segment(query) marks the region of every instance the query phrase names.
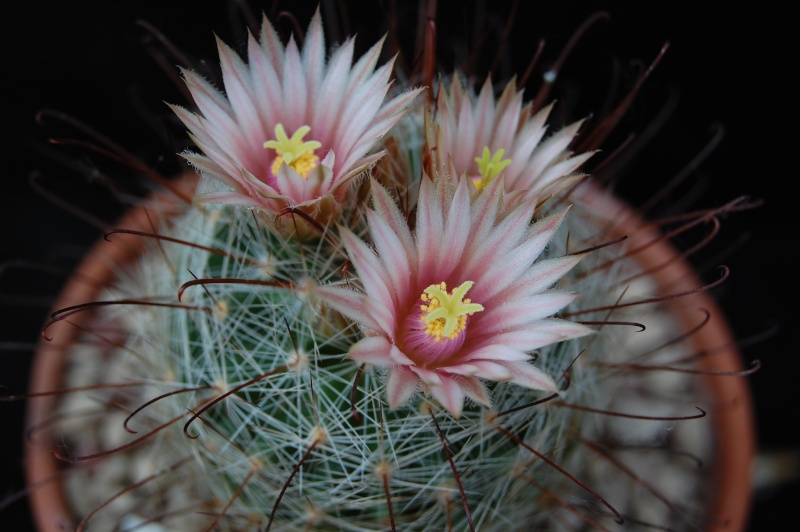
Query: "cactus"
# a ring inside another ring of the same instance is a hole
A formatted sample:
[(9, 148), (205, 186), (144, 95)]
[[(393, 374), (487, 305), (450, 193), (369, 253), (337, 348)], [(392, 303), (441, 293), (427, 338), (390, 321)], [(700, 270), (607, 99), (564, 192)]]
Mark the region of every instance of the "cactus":
[[(57, 458), (78, 465), (64, 478), (71, 503), (89, 529), (192, 530), (416, 530), (605, 528), (615, 521), (674, 528), (703, 526), (709, 486), (689, 455), (709, 456), (710, 430), (697, 406), (705, 400), (685, 329), (665, 312), (664, 303), (674, 295), (653, 284), (639, 257), (658, 237), (624, 240), (612, 217), (595, 203), (599, 190), (580, 170), (597, 149), (581, 120), (550, 133), (546, 124), (553, 107), (527, 102), (512, 82), (497, 90), (488, 80), (478, 92), (456, 72), (418, 83), (391, 81), (392, 61), (377, 66), (382, 41), (353, 62), (351, 39), (327, 55), (319, 12), (310, 23), (303, 44), (282, 43), (266, 17), (243, 57), (219, 42), (224, 92), (192, 70), (182, 71), (197, 110), (172, 106), (197, 145), (182, 155), (200, 182), (192, 202), (153, 200), (147, 206), (148, 224), (120, 227), (105, 235), (112, 245), (146, 244), (134, 261), (116, 268), (116, 279), (91, 301), (56, 311), (44, 332), (49, 339), (64, 321), (80, 330), (68, 352), (67, 391), (49, 428), (58, 434)], [(691, 217), (687, 225), (748, 207), (735, 202)]]

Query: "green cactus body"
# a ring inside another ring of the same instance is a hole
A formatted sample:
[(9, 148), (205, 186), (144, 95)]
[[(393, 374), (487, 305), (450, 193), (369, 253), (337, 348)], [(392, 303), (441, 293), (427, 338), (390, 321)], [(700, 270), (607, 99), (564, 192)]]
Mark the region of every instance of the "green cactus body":
[[(367, 366), (357, 380), (360, 366), (345, 356), (349, 347), (363, 334), (359, 328), (309, 295), (303, 284), (340, 281), (347, 255), (327, 238), (303, 239), (273, 229), (269, 221), (248, 210), (214, 206), (190, 209), (178, 217), (164, 221), (164, 235), (224, 252), (220, 254), (178, 243), (158, 243), (129, 266), (109, 294), (109, 299), (144, 298), (184, 305), (187, 308), (159, 307), (119, 308), (92, 326), (98, 334), (106, 328), (124, 331), (125, 344), (108, 357), (127, 380), (152, 384), (94, 398), (111, 410), (133, 411), (147, 400), (171, 391), (196, 390), (167, 397), (145, 408), (129, 421), (129, 427), (141, 434), (178, 419), (133, 449), (105, 458), (114, 484), (122, 488), (133, 474), (120, 464), (148, 464), (148, 474), (179, 466), (144, 486), (149, 490), (116, 509), (105, 508), (89, 525), (103, 527), (104, 520), (137, 523), (163, 513), (163, 529), (191, 529), (206, 526), (219, 514), (218, 529), (262, 528), (272, 518), (275, 529), (384, 530), (393, 524), (397, 529), (463, 529), (469, 526), (460, 493), (462, 488), (475, 526), (482, 530), (516, 529), (574, 519), (567, 511), (555, 512), (555, 497), (599, 505), (596, 499), (532, 452), (531, 448), (583, 480), (603, 460), (587, 461), (590, 452), (580, 440), (596, 441), (608, 428), (602, 417), (546, 403), (510, 413), (505, 412), (547, 396), (507, 382), (491, 386), (492, 409), (469, 403), (458, 420), (420, 392), (405, 406), (390, 411), (384, 399), (383, 372)], [(569, 369), (571, 384), (562, 396), (565, 401), (599, 408), (610, 403), (621, 388), (641, 385), (640, 378), (621, 378), (586, 363), (614, 352), (631, 356), (618, 329), (608, 328), (594, 336), (557, 343), (538, 351), (537, 362), (553, 375)], [(622, 289), (608, 292), (608, 283), (636, 265), (624, 261), (602, 276), (585, 274), (621, 251), (597, 250), (561, 281), (582, 294), (581, 302), (613, 303)], [(564, 255), (567, 232), (574, 242), (590, 238), (590, 214), (576, 205), (543, 257)], [(250, 280), (266, 284), (218, 283), (186, 288), (179, 303), (176, 297), (181, 284), (194, 278)], [(88, 347), (75, 347), (71, 356), (77, 364), (97, 366)], [(105, 491), (75, 502), (87, 513), (103, 502)], [(186, 421), (212, 400), (241, 385), (239, 389), (204, 411), (184, 432)], [(115, 445), (123, 428), (114, 424), (115, 437), (98, 436), (100, 449)], [(609, 481), (600, 479), (589, 487), (601, 494)], [(109, 417), (98, 418), (98, 432), (108, 432)], [(64, 408), (70, 419), (78, 407), (68, 403)], [(76, 471), (73, 481), (80, 485), (88, 480)], [(670, 404), (676, 397), (662, 397), (658, 404)], [(686, 410), (684, 400), (668, 410)], [(660, 431), (646, 428), (649, 440)], [(97, 337), (91, 334), (85, 341), (97, 345)], [(578, 364), (569, 365), (584, 349)], [(685, 476), (697, 473), (683, 466)]]

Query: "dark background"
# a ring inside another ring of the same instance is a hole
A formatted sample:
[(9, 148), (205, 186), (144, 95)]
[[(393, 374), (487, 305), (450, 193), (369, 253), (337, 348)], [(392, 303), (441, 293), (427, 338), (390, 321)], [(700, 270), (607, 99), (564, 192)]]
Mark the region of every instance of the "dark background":
[[(726, 219), (717, 244), (694, 259), (704, 275), (721, 262), (733, 268), (729, 281), (715, 293), (737, 336), (744, 343), (743, 358), (762, 360), (763, 370), (750, 378), (755, 399), (759, 443), (762, 457), (789, 450), (798, 456), (800, 444), (788, 431), (799, 424), (789, 396), (800, 366), (791, 333), (798, 321), (797, 282), (799, 264), (795, 191), (798, 165), (789, 155), (796, 152), (797, 90), (788, 84), (797, 67), (789, 19), (767, 2), (750, 5), (746, 12), (685, 3), (597, 2), (521, 3), (496, 80), (504, 79), (507, 66), (523, 71), (540, 38), (547, 38), (542, 64), (552, 62), (581, 21), (603, 8), (612, 18), (591, 28), (569, 59), (553, 92), (573, 119), (598, 110), (616, 78), (622, 90), (631, 84), (638, 60), (649, 63), (666, 40), (672, 46), (619, 129), (623, 132), (642, 129), (674, 97), (678, 106), (661, 132), (640, 154), (617, 186), (634, 201), (648, 197), (692, 159), (710, 139), (715, 123), (725, 127), (724, 141), (690, 178), (698, 206), (719, 205), (742, 193), (765, 200), (762, 208)], [(70, 147), (53, 150), (44, 140), (72, 131), (50, 120), (46, 129), (35, 124), (34, 114), (43, 107), (65, 112), (109, 135), (165, 174), (177, 169), (173, 154), (184, 146), (180, 131), (163, 102), (184, 103), (182, 94), (147, 52), (147, 33), (135, 20), (148, 20), (194, 60), (207, 58), (212, 71), (216, 63), (213, 32), (235, 46), (243, 42), (236, 2), (184, 1), (161, 2), (158, 8), (138, 2), (17, 2), (5, 10), (3, 177), (0, 216), (2, 261), (25, 259), (48, 262), (66, 273), (101, 232), (34, 193), (28, 183), (31, 172), (41, 171), (43, 185), (65, 201), (110, 222), (122, 212), (126, 198), (141, 194), (144, 189), (136, 175), (101, 161), (94, 170), (84, 152)], [(25, 390), (30, 353), (25, 344), (35, 343), (48, 308), (65, 276), (10, 268), (0, 278), (2, 365), (0, 382), (16, 393)], [(495, 47), (511, 3), (441, 2), (437, 25), (444, 63), (485, 35), (486, 49)], [(22, 402), (0, 404), (2, 456), (0, 498), (22, 489)], [(800, 489), (796, 476), (790, 483), (757, 491), (751, 530), (777, 529), (789, 523), (789, 501), (797, 501)], [(361, 45), (371, 43), (387, 29), (379, 2), (348, 2), (348, 22), (358, 30)], [(315, 2), (250, 2), (256, 13), (291, 9), (304, 29)], [(24, 499), (0, 512), (0, 521), (15, 530), (32, 529)], [(397, 2), (403, 44), (410, 44), (415, 20), (409, 13), (416, 3)], [(485, 29), (476, 29), (474, 18), (483, 8)], [(489, 59), (479, 54), (478, 68), (485, 72)], [(282, 32), (291, 30), (289, 18), (278, 22)], [(532, 80), (526, 93), (532, 97), (538, 84)]]

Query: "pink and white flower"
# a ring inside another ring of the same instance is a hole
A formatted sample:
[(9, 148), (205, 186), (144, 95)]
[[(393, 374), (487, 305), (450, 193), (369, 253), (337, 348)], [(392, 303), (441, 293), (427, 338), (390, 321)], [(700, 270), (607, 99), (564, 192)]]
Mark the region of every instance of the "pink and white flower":
[(573, 123), (545, 139), (548, 128), (547, 119), (552, 109), (552, 103), (532, 115), (531, 104), (523, 104), (523, 92), (516, 90), (512, 81), (505, 88), (498, 100), (494, 98), (492, 83), (488, 79), (475, 99), (455, 75), (449, 83), (440, 82), (436, 102), (435, 121), (437, 125), (434, 141), (440, 168), (447, 168), (458, 176), (466, 175), (480, 190), (500, 174), (504, 177), (507, 200), (518, 200), (536, 197), (563, 177), (572, 175), (593, 153), (573, 154), (568, 148), (581, 126), (581, 121)]
[(382, 156), (382, 152), (371, 153), (376, 144), (404, 115), (417, 90), (408, 91), (386, 101), (393, 61), (375, 69), (383, 41), (376, 44), (353, 65), (354, 40), (349, 38), (327, 58), (321, 18), (317, 11), (309, 26), (301, 49), (292, 37), (285, 48), (269, 21), (265, 17), (259, 38), (249, 35), (247, 63), (228, 46), (218, 40), (224, 94), (195, 72), (184, 71), (183, 76), (199, 110), (198, 115), (178, 106), (172, 106), (203, 154), (187, 153), (183, 156), (207, 179), (197, 201), (243, 205), (278, 212), (288, 206), (312, 206), (325, 196), (341, 200), (351, 179), (366, 170)]
[(591, 330), (582, 325), (550, 317), (577, 296), (550, 287), (581, 259), (572, 256), (536, 261), (560, 225), (565, 211), (531, 224), (535, 201), (521, 202), (512, 209), (504, 209), (502, 178), (492, 182), (472, 201), (469, 183), (462, 179), (455, 188), (447, 178), (439, 178), (436, 184), (424, 176), (420, 185), (415, 228), (410, 230), (405, 218), (385, 188), (373, 182), (373, 210), (367, 210), (369, 233), (375, 250), (346, 228), (341, 228), (341, 238), (359, 277), (363, 291), (328, 285), (315, 288), (321, 299), (365, 328), (365, 337), (352, 346), (347, 355), (356, 361), (387, 368), (386, 392), (391, 409), (405, 404), (422, 382), (428, 393), (457, 418), (462, 412), (465, 396), (488, 407), (492, 403), (482, 380), (507, 381), (536, 390), (557, 391), (554, 380), (530, 362), (533, 350), (552, 343), (588, 334)]

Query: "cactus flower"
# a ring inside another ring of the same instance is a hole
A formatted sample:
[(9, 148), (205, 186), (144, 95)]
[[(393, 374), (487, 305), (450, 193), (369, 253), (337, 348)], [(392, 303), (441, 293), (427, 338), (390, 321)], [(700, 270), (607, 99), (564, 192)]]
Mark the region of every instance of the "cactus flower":
[(403, 215), (385, 189), (373, 182), (373, 210), (367, 212), (370, 237), (376, 251), (347, 229), (341, 228), (343, 243), (360, 279), (363, 291), (328, 285), (316, 289), (327, 303), (365, 328), (364, 337), (350, 348), (348, 356), (356, 361), (387, 369), (386, 393), (391, 409), (407, 403), (419, 385), (455, 417), (462, 413), (465, 397), (488, 407), (492, 404), (483, 380), (507, 381), (532, 389), (554, 392), (558, 387), (551, 377), (531, 363), (532, 351), (548, 344), (588, 334), (591, 330), (579, 324), (550, 317), (573, 300), (575, 295), (550, 287), (581, 259), (571, 256), (535, 262), (558, 228), (565, 214), (561, 213), (531, 224), (535, 202), (522, 202), (509, 212), (503, 210), (503, 179), (492, 181), (481, 195), (471, 202), (469, 184), (463, 180), (454, 188), (447, 179), (421, 179), (415, 230), (410, 229)]
[(318, 11), (311, 21), (301, 48), (292, 37), (285, 47), (269, 21), (265, 17), (259, 38), (249, 35), (247, 63), (225, 43), (218, 41), (224, 94), (194, 71), (184, 71), (183, 76), (199, 110), (198, 115), (178, 106), (172, 107), (189, 131), (201, 154), (189, 152), (182, 155), (206, 179), (196, 201), (250, 206), (276, 213), (289, 206), (312, 207), (327, 196), (340, 202), (351, 179), (365, 171), (381, 157), (383, 152), (373, 152), (373, 147), (405, 113), (409, 104), (418, 91), (410, 90), (387, 100), (393, 60), (375, 69), (383, 41), (376, 44), (353, 65), (354, 39), (348, 39), (327, 57), (321, 18)]
[(478, 190), (485, 188), (490, 181), (500, 176), (504, 177), (507, 200), (533, 198), (563, 177), (574, 173), (593, 153), (573, 154), (567, 149), (580, 128), (581, 122), (575, 122), (545, 139), (548, 117), (552, 109), (550, 104), (533, 115), (530, 104), (523, 104), (523, 93), (515, 89), (513, 80), (507, 85), (498, 99), (494, 98), (491, 80), (486, 81), (477, 97), (473, 97), (456, 76), (448, 86), (440, 83), (437, 98), (435, 141), (440, 165), (451, 164), (450, 171), (459, 176), (464, 175), (470, 179)]

